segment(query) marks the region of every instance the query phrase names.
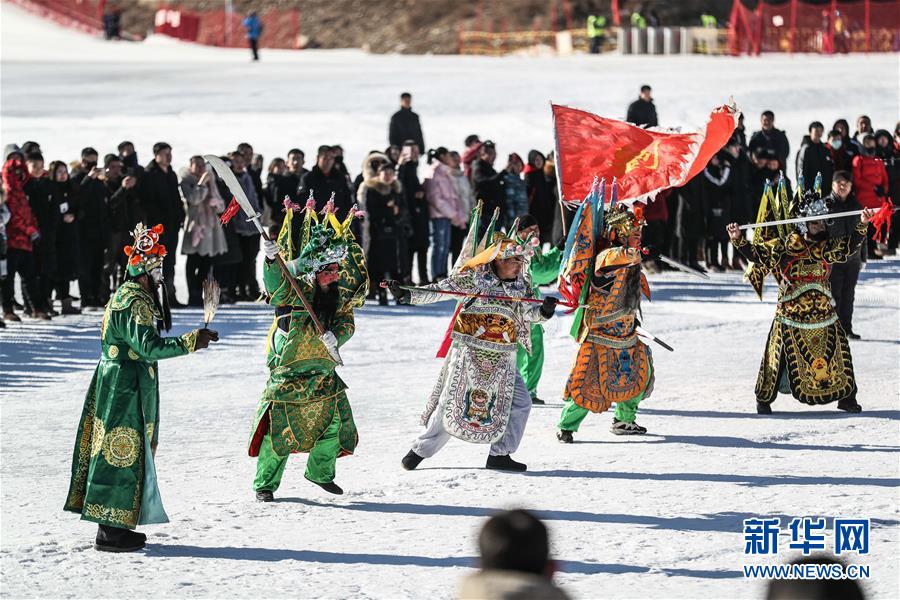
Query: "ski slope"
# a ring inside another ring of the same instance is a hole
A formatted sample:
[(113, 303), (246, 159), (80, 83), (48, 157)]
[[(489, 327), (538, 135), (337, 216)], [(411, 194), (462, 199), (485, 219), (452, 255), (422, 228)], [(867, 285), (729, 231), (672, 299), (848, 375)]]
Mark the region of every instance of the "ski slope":
[[(133, 555), (101, 555), (90, 548), (95, 527), (63, 511), (75, 430), (98, 351), (99, 313), (14, 326), (0, 332), (0, 562), (3, 597), (156, 597), (449, 598), (475, 563), (477, 528), (493, 510), (519, 505), (535, 510), (549, 525), (560, 584), (575, 598), (761, 598), (764, 586), (741, 575), (742, 564), (776, 564), (798, 556), (790, 550), (768, 559), (744, 560), (742, 522), (744, 518), (817, 516), (872, 518), (871, 555), (849, 560), (871, 566), (872, 578), (863, 585), (874, 598), (898, 598), (900, 450), (900, 260), (869, 263), (857, 291), (856, 328), (865, 339), (851, 343), (864, 413), (852, 416), (781, 397), (767, 419), (754, 414), (753, 384), (776, 301), (771, 284), (762, 303), (736, 274), (714, 274), (709, 282), (680, 275), (651, 275), (654, 302), (644, 305), (645, 327), (677, 348), (673, 354), (654, 348), (657, 387), (638, 415), (649, 435), (624, 439), (609, 434), (610, 414), (589, 416), (571, 447), (554, 439), (563, 385), (576, 350), (565, 315), (547, 323), (545, 374), (539, 391), (549, 405), (534, 408), (517, 458), (530, 465), (527, 475), (484, 471), (486, 448), (454, 441), (412, 473), (399, 468), (441, 363), (432, 358), (452, 310), (451, 302), (420, 308), (367, 306), (357, 312), (357, 333), (342, 351), (344, 377), (362, 441), (355, 456), (339, 460), (337, 481), (348, 493), (331, 497), (302, 478), (305, 456), (292, 457), (275, 504), (256, 504), (251, 488), (255, 463), (245, 452), (257, 400), (265, 382), (264, 337), (272, 316), (265, 305), (223, 306), (215, 321), (223, 340), (211, 350), (161, 363), (160, 486), (171, 524), (145, 527), (147, 550)], [(108, 152), (121, 138), (134, 140), (143, 161), (158, 138), (172, 142), (178, 166), (191, 154), (222, 151), (245, 139), (269, 157), (297, 144), (311, 153), (320, 142), (342, 142), (354, 166), (369, 148), (386, 144), (386, 122), (401, 89), (413, 90), (428, 144), (458, 145), (473, 130), (497, 140), (500, 152), (550, 146), (547, 99), (619, 116), (642, 82), (653, 84), (664, 123), (701, 126), (709, 108), (731, 95), (752, 115), (771, 107), (794, 143), (809, 120), (869, 113), (878, 127), (896, 120), (897, 57), (765, 57), (761, 59), (594, 57), (551, 59), (371, 56), (356, 52), (264, 52), (262, 64), (249, 64), (247, 52), (202, 48), (151, 38), (146, 44), (106, 43), (46, 25), (2, 3), (2, 142), (38, 140), (49, 157), (75, 158), (83, 144)], [(199, 310), (175, 312), (175, 335), (201, 324)]]

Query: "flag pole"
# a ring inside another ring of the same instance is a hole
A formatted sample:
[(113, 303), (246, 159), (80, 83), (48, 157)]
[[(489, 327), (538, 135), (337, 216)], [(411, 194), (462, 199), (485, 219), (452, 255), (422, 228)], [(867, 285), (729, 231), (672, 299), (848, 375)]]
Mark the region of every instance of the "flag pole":
[(558, 203), (562, 227), (563, 236), (564, 240), (568, 234), (564, 208), (564, 200), (561, 179), (562, 165), (559, 147), (559, 141), (553, 104), (551, 99), (550, 103), (554, 140), (555, 162), (555, 172), (558, 194)]

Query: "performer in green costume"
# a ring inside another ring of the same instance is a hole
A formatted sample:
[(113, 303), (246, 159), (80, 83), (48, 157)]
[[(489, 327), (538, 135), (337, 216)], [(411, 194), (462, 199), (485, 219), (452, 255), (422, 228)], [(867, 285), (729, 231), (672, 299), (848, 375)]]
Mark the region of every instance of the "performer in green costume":
[[(537, 387), (541, 377), (544, 359), (543, 338), (543, 325), (539, 323), (532, 323), (530, 332), (531, 354), (521, 344), (517, 349), (517, 367), (521, 374), (534, 404), (545, 404), (537, 395)], [(537, 247), (529, 265), (528, 275), (531, 281), (534, 292), (534, 298), (540, 299), (541, 295), (537, 286), (550, 284), (557, 280), (562, 253), (561, 248), (553, 248), (546, 252)], [(517, 237), (521, 239), (536, 238), (540, 237), (540, 230), (536, 219), (531, 215), (525, 215), (518, 220)]]
[(162, 263), (167, 249), (157, 241), (164, 230), (160, 224), (149, 230), (139, 223), (134, 232), (134, 245), (124, 248), (128, 257), (128, 280), (120, 286), (106, 306), (101, 331), (102, 355), (87, 392), (74, 448), (71, 479), (65, 510), (82, 514), (82, 519), (100, 524), (94, 547), (103, 551), (124, 552), (138, 550), (145, 545), (146, 535), (132, 531), (138, 524), (168, 523), (157, 485), (154, 458), (159, 432), (158, 360), (185, 355), (218, 340), (218, 334), (208, 329), (194, 330), (179, 337), (160, 337), (160, 328), (170, 329), (171, 319), (167, 305), (160, 303), (158, 289), (162, 283)]
[[(331, 493), (342, 494), (343, 490), (334, 482), (336, 458), (353, 454), (359, 439), (346, 391), (347, 386), (336, 373), (338, 350), (354, 333), (353, 308), (364, 304), (368, 288), (368, 279), (363, 252), (350, 230), (355, 208), (343, 223), (336, 219), (332, 201), (326, 205), (324, 223), (319, 222), (313, 199), (307, 203), (300, 244), (293, 245), (293, 206), (289, 205), (277, 243), (265, 241), (266, 260), (263, 277), (269, 303), (275, 307), (275, 318), (268, 337), (267, 359), (270, 375), (258, 407), (249, 445), (249, 456), (258, 457), (254, 489), (258, 501), (271, 502), (279, 486), (290, 453), (309, 453), (305, 478)], [(326, 331), (320, 338), (311, 317), (275, 260), (279, 249), (291, 275), (295, 278)], [(295, 248), (300, 248), (299, 256), (294, 260)]]

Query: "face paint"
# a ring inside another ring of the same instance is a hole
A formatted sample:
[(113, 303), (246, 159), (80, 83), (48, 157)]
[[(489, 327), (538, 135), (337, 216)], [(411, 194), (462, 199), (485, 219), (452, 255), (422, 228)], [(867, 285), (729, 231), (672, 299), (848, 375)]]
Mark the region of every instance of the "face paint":
[(151, 270), (149, 274), (151, 279), (154, 283), (158, 285), (162, 282), (163, 278), (163, 272), (161, 268), (156, 268)]

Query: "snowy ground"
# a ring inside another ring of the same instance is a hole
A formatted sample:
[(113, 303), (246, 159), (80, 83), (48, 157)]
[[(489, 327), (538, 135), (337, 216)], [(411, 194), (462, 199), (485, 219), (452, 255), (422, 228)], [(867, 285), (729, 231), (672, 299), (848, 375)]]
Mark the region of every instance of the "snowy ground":
[[(900, 260), (869, 264), (858, 291), (856, 324), (864, 340), (851, 343), (865, 413), (850, 416), (780, 398), (771, 418), (754, 415), (753, 383), (775, 303), (771, 288), (761, 303), (736, 274), (715, 275), (709, 283), (676, 275), (650, 277), (655, 300), (644, 308), (646, 327), (678, 348), (674, 354), (656, 350), (657, 388), (640, 413), (649, 435), (625, 440), (608, 433), (610, 415), (590, 416), (572, 447), (554, 439), (560, 392), (575, 352), (565, 317), (547, 326), (547, 363), (540, 391), (551, 405), (534, 408), (518, 458), (530, 465), (525, 476), (484, 471), (486, 448), (454, 442), (412, 474), (401, 470), (399, 461), (418, 432), (418, 416), (441, 364), (432, 357), (451, 311), (449, 304), (409, 308), (367, 306), (358, 312), (357, 333), (343, 352), (347, 367), (342, 368), (361, 435), (358, 455), (339, 461), (337, 478), (348, 494), (334, 499), (302, 480), (303, 456), (292, 459), (276, 504), (257, 505), (250, 489), (254, 466), (245, 449), (256, 401), (265, 381), (263, 345), (271, 314), (261, 305), (225, 306), (216, 321), (223, 341), (212, 350), (161, 365), (162, 418), (158, 462), (161, 490), (172, 524), (145, 528), (150, 542), (142, 554), (101, 556), (90, 548), (94, 527), (62, 511), (77, 420), (98, 351), (99, 313), (10, 327), (0, 334), (0, 503), (0, 561), (4, 597), (392, 597), (451, 597), (458, 580), (473, 567), (477, 527), (494, 509), (521, 505), (538, 511), (551, 528), (554, 555), (562, 564), (558, 581), (575, 597), (759, 598), (763, 585), (743, 579), (742, 519), (757, 516), (872, 517), (872, 555), (856, 562), (872, 565), (867, 591), (878, 598), (898, 598), (900, 450)], [(732, 93), (751, 115), (772, 106), (794, 142), (809, 120), (870, 113), (877, 125), (896, 120), (897, 57), (718, 59), (713, 58), (493, 59), (369, 56), (353, 52), (266, 53), (261, 65), (247, 65), (247, 54), (154, 41), (144, 46), (99, 43), (46, 25), (2, 4), (2, 142), (38, 139), (49, 156), (73, 157), (88, 142), (105, 151), (121, 138), (133, 138), (145, 160), (151, 143), (163, 137), (175, 146), (177, 163), (194, 153), (221, 151), (246, 138), (270, 156), (298, 143), (309, 150), (322, 141), (344, 142), (354, 165), (368, 147), (382, 145), (386, 118), (401, 87), (413, 89), (429, 143), (458, 144), (470, 130), (494, 137), (504, 150), (549, 146), (547, 98), (616, 116), (644, 80), (653, 83), (664, 122), (701, 125), (707, 109)], [(200, 314), (191, 310), (176, 312), (176, 334), (199, 324)], [(771, 563), (795, 557), (786, 551)]]

